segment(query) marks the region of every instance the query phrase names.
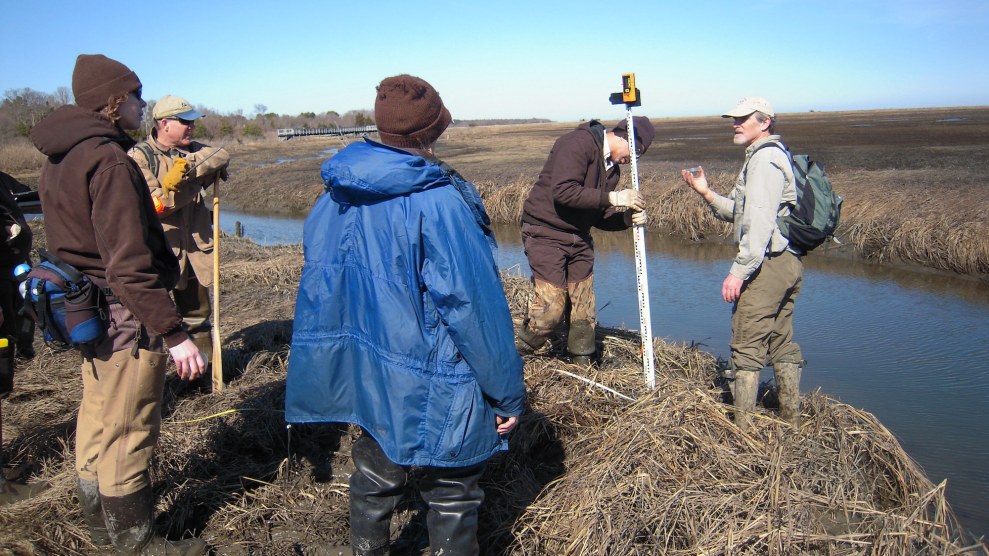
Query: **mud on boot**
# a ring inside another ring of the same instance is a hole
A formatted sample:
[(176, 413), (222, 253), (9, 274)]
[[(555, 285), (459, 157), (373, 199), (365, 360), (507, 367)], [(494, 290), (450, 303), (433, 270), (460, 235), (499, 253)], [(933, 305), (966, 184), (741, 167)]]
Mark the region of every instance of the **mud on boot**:
[(207, 546), (205, 542), (197, 538), (186, 539), (178, 541), (171, 541), (155, 534), (153, 530), (153, 490), (148, 486), (135, 493), (122, 496), (111, 496), (101, 495), (101, 502), (107, 529), (112, 543), (118, 554), (149, 556), (199, 556), (206, 553)]
[(80, 478), (77, 482), (77, 494), (82, 512), (84, 522), (89, 530), (92, 543), (99, 547), (106, 547), (112, 543), (105, 523), (97, 481), (84, 480)]
[(533, 354), (544, 346), (547, 340), (545, 336), (540, 335), (530, 330), (528, 324), (530, 319), (525, 319), (517, 332), (516, 347), (518, 351), (521, 355)]
[(572, 322), (569, 331), (567, 341), (567, 348), (572, 358), (572, 363), (586, 369), (594, 362), (594, 358), (596, 351), (594, 330), (594, 326), (593, 322), (580, 320)]
[(749, 431), (752, 427), (752, 415), (755, 409), (759, 386), (759, 371), (746, 371), (736, 370), (734, 380), (731, 384), (731, 390), (733, 398), (735, 424), (743, 431)]
[(800, 416), (800, 400), (799, 387), (802, 371), (801, 364), (792, 362), (781, 362), (774, 365), (775, 378), (778, 389), (778, 394), (781, 418), (794, 426), (799, 426)]

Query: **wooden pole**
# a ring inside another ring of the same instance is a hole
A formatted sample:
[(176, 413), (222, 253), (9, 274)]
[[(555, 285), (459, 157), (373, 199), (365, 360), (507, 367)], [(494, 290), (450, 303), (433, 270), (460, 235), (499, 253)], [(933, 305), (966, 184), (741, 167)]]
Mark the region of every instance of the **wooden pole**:
[(220, 294), (220, 217), (219, 189), (220, 177), (218, 172), (213, 184), (213, 297), (212, 316), (211, 339), (213, 347), (212, 354), (212, 387), (214, 392), (219, 392), (223, 390), (223, 375), (220, 324), (219, 298)]

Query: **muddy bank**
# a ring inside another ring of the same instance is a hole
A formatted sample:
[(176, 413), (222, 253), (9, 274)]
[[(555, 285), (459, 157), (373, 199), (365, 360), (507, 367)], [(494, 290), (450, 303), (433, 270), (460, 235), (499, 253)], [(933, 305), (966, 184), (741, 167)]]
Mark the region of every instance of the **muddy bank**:
[[(893, 436), (870, 415), (815, 393), (802, 399), (803, 423), (797, 430), (781, 422), (773, 409), (759, 411), (754, 432), (745, 435), (736, 430), (715, 380), (715, 360), (693, 346), (656, 343), (658, 389), (649, 392), (642, 384), (636, 333), (600, 328), (597, 337), (603, 362), (589, 372), (569, 364), (559, 337), (547, 351), (525, 359), (528, 407), (508, 452), (491, 461), (483, 481), (487, 497), (481, 516), (481, 542), (489, 554), (695, 554), (699, 553), (950, 554), (974, 543), (961, 532), (944, 496), (944, 485), (933, 485), (904, 452)], [(286, 428), (283, 418), (284, 380), (290, 345), (292, 312), (302, 261), (299, 247), (263, 248), (242, 240), (223, 239), (221, 269), (221, 329), (227, 388), (220, 394), (168, 377), (162, 436), (151, 474), (159, 502), (156, 530), (175, 539), (191, 531), (207, 540), (218, 554), (243, 555), (326, 554), (329, 546), (347, 543), (349, 448), (354, 430), (337, 425)], [(3, 402), (5, 471), (10, 478), (53, 485), (41, 497), (0, 509), (0, 549), (16, 554), (94, 554), (74, 499), (73, 442), (74, 416), (79, 400), (78, 356), (73, 352), (54, 352), (38, 344), (38, 356), (19, 367), (15, 392)], [(413, 500), (399, 508), (392, 534), (401, 554), (420, 554), (427, 543), (422, 500)], [(526, 280), (506, 277), (506, 290), (514, 315), (519, 318), (530, 294)], [(970, 554), (989, 554), (983, 545)]]

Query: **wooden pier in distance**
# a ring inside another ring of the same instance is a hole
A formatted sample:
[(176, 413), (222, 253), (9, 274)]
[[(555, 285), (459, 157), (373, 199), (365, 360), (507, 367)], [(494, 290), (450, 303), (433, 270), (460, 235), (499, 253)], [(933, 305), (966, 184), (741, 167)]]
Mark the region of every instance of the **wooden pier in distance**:
[(287, 140), (293, 137), (310, 136), (366, 136), (378, 132), (376, 125), (368, 125), (366, 126), (341, 127), (301, 128), (283, 128), (277, 130), (277, 136), (282, 140)]

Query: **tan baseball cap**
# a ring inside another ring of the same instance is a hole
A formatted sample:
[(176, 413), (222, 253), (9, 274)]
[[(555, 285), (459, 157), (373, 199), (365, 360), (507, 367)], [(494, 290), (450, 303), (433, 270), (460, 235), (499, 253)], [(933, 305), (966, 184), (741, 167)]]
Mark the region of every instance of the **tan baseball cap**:
[(761, 112), (771, 117), (775, 117), (775, 112), (771, 103), (766, 99), (762, 97), (753, 97), (744, 97), (731, 109), (721, 116), (725, 118), (731, 118), (747, 116), (755, 112)]
[(169, 118), (175, 118), (185, 120), (196, 120), (206, 115), (194, 109), (190, 103), (185, 99), (174, 95), (165, 95), (155, 104), (152, 115), (153, 119), (158, 120)]

